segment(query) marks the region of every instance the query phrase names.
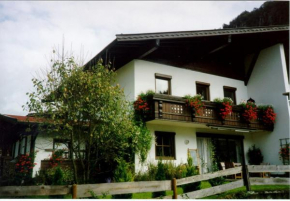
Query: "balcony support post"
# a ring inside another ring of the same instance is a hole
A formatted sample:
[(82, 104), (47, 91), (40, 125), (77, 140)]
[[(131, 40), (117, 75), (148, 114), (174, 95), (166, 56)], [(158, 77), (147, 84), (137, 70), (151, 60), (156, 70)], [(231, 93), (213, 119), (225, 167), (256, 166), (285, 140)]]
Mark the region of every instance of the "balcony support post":
[(162, 119), (163, 115), (163, 109), (162, 111), (163, 107), (163, 103), (164, 102), (160, 101), (159, 100), (158, 109), (159, 118)]

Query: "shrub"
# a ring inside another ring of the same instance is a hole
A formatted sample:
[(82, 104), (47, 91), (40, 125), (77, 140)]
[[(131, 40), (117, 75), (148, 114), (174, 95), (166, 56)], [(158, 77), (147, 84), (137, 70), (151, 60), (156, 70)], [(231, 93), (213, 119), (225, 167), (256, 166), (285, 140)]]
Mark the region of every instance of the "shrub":
[[(212, 149), (211, 156), (213, 160), (212, 171), (213, 172), (219, 171), (218, 160), (219, 162), (218, 158), (217, 158), (215, 153), (216, 147), (215, 148), (216, 141), (211, 141), (213, 142), (212, 145)], [(216, 186), (221, 185), (225, 182), (225, 178), (223, 177), (216, 177), (218, 178), (214, 178), (207, 181), (211, 184), (212, 187)]]
[[(157, 171), (156, 175), (155, 180), (159, 181), (166, 180), (165, 167), (165, 165), (161, 162), (163, 161), (158, 161), (157, 170)], [(161, 197), (166, 195), (166, 192), (164, 191), (160, 191), (158, 192), (153, 192), (153, 197)]]
[(55, 170), (55, 173), (53, 179), (53, 185), (63, 185), (64, 183), (64, 179), (63, 179), (64, 177), (62, 169), (59, 167), (58, 166)]
[(261, 162), (262, 164), (263, 160), (263, 156), (261, 152), (260, 148), (256, 148), (254, 144), (251, 148), (250, 147), (247, 153), (248, 159), (249, 164), (252, 165), (260, 165)]
[[(118, 165), (115, 171), (114, 172), (114, 181), (117, 182), (129, 182), (133, 181), (134, 178), (132, 172), (129, 167), (128, 163), (126, 163), (126, 161), (122, 159), (123, 160), (120, 160)], [(132, 198), (132, 194), (122, 194), (120, 195), (113, 195), (112, 198), (117, 199), (130, 199)]]
[(14, 183), (17, 185), (27, 184), (31, 184), (31, 180), (32, 170), (36, 163), (33, 163), (36, 153), (30, 152), (32, 153), (28, 153), (21, 155), (19, 155), (16, 160), (15, 168)]
[(175, 174), (176, 179), (178, 179), (186, 177), (187, 173), (187, 169), (186, 165), (182, 164), (181, 166), (181, 164), (177, 166), (176, 169), (176, 176)]
[[(198, 169), (194, 166), (193, 165), (193, 161), (192, 157), (189, 156), (187, 160), (186, 169), (186, 177), (188, 177), (193, 176), (198, 174)], [(181, 189), (182, 188), (184, 193), (193, 191), (198, 190), (201, 188), (201, 182), (194, 182), (196, 183), (191, 183), (183, 185), (181, 185)]]
[[(74, 177), (72, 169), (68, 167), (53, 167), (55, 168), (50, 168), (46, 170), (42, 170), (38, 172), (40, 173), (35, 178), (37, 183), (47, 185), (58, 185), (60, 184), (55, 184), (55, 174), (60, 174), (59, 173), (61, 171), (62, 173), (62, 183), (65, 184), (69, 185), (74, 183)], [(60, 170), (56, 170), (59, 169), (61, 169)], [(58, 173), (57, 172), (58, 171)]]
[(216, 177), (218, 178), (214, 178), (207, 181), (211, 184), (212, 187), (221, 185), (225, 182), (225, 178), (223, 177)]

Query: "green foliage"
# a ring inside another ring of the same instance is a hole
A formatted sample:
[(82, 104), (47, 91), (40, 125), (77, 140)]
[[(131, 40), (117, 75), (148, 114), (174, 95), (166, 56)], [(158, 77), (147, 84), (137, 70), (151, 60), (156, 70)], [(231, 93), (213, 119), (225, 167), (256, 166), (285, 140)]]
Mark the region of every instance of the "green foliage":
[(198, 94), (194, 96), (187, 95), (184, 97), (186, 100), (186, 105), (189, 106), (194, 109), (194, 110), (197, 115), (201, 115), (201, 111), (204, 106), (204, 103), (202, 102), (204, 98), (202, 95)]
[(106, 191), (106, 193), (102, 193), (102, 195), (100, 196), (96, 195), (93, 191), (89, 191), (90, 195), (91, 193), (92, 199), (103, 199), (107, 198), (108, 194)]
[(150, 108), (154, 105), (152, 103), (154, 92), (151, 90), (149, 90), (145, 93), (142, 92), (140, 95), (139, 94), (136, 101), (134, 101), (134, 109), (135, 121), (138, 122), (145, 122), (146, 119), (150, 118), (150, 114), (152, 114), (153, 110), (153, 108)]
[(157, 167), (157, 171), (155, 179), (158, 181), (166, 180), (165, 170), (165, 166), (162, 162), (162, 161), (159, 160), (158, 163)]
[(139, 172), (135, 174), (134, 179), (134, 181), (154, 181), (156, 176), (157, 170), (157, 166), (155, 164), (151, 163), (150, 162), (147, 166), (147, 171), (143, 172)]
[(212, 101), (220, 104), (226, 103), (230, 105), (233, 105), (233, 100), (232, 99), (228, 97), (223, 97), (225, 98), (216, 98)]
[(139, 155), (141, 163), (145, 162), (146, 158), (147, 158), (148, 150), (150, 150), (153, 137), (147, 127), (145, 122), (150, 116), (153, 112), (153, 108), (150, 107), (153, 105), (153, 98), (154, 92), (151, 90), (149, 90), (145, 93), (142, 92), (140, 95), (139, 94), (137, 100), (133, 103), (134, 107), (134, 117), (135, 123), (139, 128), (140, 133), (139, 134), (139, 138), (138, 138), (140, 142), (135, 149), (139, 150)]
[[(212, 143), (211, 151), (212, 165), (212, 172), (214, 172), (219, 171), (219, 167), (218, 165), (220, 161), (218, 157), (217, 159), (216, 153), (216, 149), (215, 145), (217, 141), (215, 140), (213, 140)], [(221, 185), (225, 182), (225, 178), (223, 177), (218, 177), (214, 178), (207, 181), (212, 185), (210, 186), (216, 186)]]
[(254, 8), (252, 12), (245, 11), (243, 12), (234, 19), (228, 24), (224, 24), (222, 28), (228, 28), (247, 27), (261, 26), (278, 25), (289, 25), (289, 2), (287, 1), (281, 2), (283, 1), (275, 1), (271, 2), (269, 1), (262, 4), (260, 8)]
[(63, 182), (64, 178), (63, 180), (64, 177), (62, 169), (60, 167), (56, 167), (55, 172), (53, 179), (53, 185), (62, 185), (65, 183)]
[(261, 152), (260, 148), (256, 148), (254, 144), (252, 147), (250, 147), (247, 153), (248, 159), (249, 164), (252, 165), (260, 165), (263, 161), (263, 156)]
[[(126, 161), (122, 159), (121, 159), (115, 171), (114, 172), (114, 181), (117, 182), (130, 182), (134, 180), (134, 178), (131, 170), (128, 163), (126, 163)], [(115, 199), (130, 199), (132, 198), (132, 194), (122, 194), (120, 195), (113, 195), (112, 197)]]
[[(159, 160), (157, 166), (157, 172), (155, 178), (155, 180), (159, 181), (166, 180), (166, 175), (165, 173), (166, 169), (165, 171), (165, 166), (162, 162), (162, 161)], [(166, 195), (166, 192), (164, 191), (160, 191), (158, 192), (153, 192), (153, 197), (162, 197)]]
[[(212, 187), (221, 185), (225, 182), (225, 178), (223, 177), (218, 177), (214, 178), (207, 181), (211, 184)], [(214, 172), (219, 171), (218, 164), (216, 161), (214, 161), (212, 167), (212, 172)]]
[[(193, 165), (193, 161), (192, 157), (189, 156), (187, 160), (186, 169), (186, 177), (188, 177), (196, 175), (199, 173), (197, 168), (194, 166)], [(183, 191), (184, 193), (193, 191), (201, 189), (201, 182), (194, 182), (196, 183), (192, 183), (179, 186), (183, 189)]]
[(55, 176), (57, 169), (60, 169), (59, 172), (61, 171), (62, 176), (60, 182), (67, 185), (70, 185), (74, 183), (74, 177), (72, 169), (68, 167), (63, 167), (57, 166), (59, 167), (55, 167), (44, 170), (41, 170), (37, 176), (35, 177), (36, 181), (36, 183), (40, 184), (49, 185), (54, 185), (52, 184), (59, 185), (59, 184), (55, 184), (55, 182), (57, 183), (55, 179), (56, 179)]
[(35, 152), (30, 152), (32, 153), (28, 153), (20, 155), (16, 158), (14, 179), (11, 181), (17, 185), (25, 185), (31, 183), (32, 171), (33, 168), (36, 164), (34, 161), (36, 154)]
[(57, 151), (53, 151), (51, 156), (50, 159), (50, 164), (52, 168), (57, 166), (62, 162), (64, 150), (55, 150)]
[[(65, 139), (69, 139), (72, 145), (70, 148), (70, 156), (73, 161), (77, 159), (83, 162), (83, 175), (78, 175), (74, 164), (75, 180), (79, 177), (84, 178), (84, 183), (89, 182), (90, 176), (94, 171), (90, 164), (96, 164), (100, 161), (104, 161), (108, 166), (113, 167), (116, 162), (121, 158), (132, 158), (135, 153), (139, 154), (143, 160), (150, 149), (152, 136), (144, 127), (144, 125), (138, 124), (134, 121), (134, 115), (131, 103), (126, 100), (123, 91), (118, 84), (114, 84), (116, 80), (116, 72), (109, 66), (104, 66), (101, 60), (95, 65), (86, 70), (76, 64), (73, 57), (62, 60), (53, 60), (51, 70), (44, 79), (39, 79), (35, 78), (32, 80), (35, 88), (35, 92), (27, 93), (29, 100), (24, 108), (30, 112), (35, 113), (35, 117), (40, 117), (44, 121), (40, 126), (48, 136), (60, 136)], [(87, 152), (84, 156), (83, 151)], [(84, 146), (86, 150), (82, 150)]]

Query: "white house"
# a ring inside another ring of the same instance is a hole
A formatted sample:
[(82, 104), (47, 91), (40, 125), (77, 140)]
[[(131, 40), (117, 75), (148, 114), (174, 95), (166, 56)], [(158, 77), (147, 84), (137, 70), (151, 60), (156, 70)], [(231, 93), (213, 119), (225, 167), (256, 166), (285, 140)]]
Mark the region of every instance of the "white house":
[[(199, 155), (199, 165), (203, 173), (208, 171), (211, 166), (211, 140), (215, 138), (217, 143), (215, 148), (219, 150), (219, 156), (221, 160), (235, 162), (247, 162), (246, 154), (249, 148), (254, 144), (261, 149), (265, 162), (272, 164), (282, 164), (279, 154), (281, 143), (289, 142), (290, 124), (290, 116), (289, 97), (284, 95), (290, 92), (289, 75), (289, 26), (264, 27), (177, 32), (160, 33), (128, 34), (117, 35), (115, 40), (106, 47), (84, 66), (88, 68), (102, 58), (105, 63), (111, 62), (117, 73), (117, 81), (124, 90), (126, 97), (133, 102), (141, 92), (152, 90), (156, 92), (153, 98), (151, 119), (145, 123), (154, 137), (151, 148), (146, 162), (169, 161), (178, 164), (187, 162), (188, 153)], [(273, 105), (277, 117), (273, 130), (266, 127), (259, 121), (254, 122), (249, 125), (241, 121), (239, 106), (233, 106), (233, 112), (223, 123), (216, 118), (216, 105), (211, 102), (214, 98), (231, 97), (237, 105), (243, 100), (254, 99), (257, 104), (268, 104)], [(41, 162), (44, 158), (48, 158), (52, 150), (58, 146), (65, 147), (66, 142), (59, 142), (52, 139), (47, 139), (40, 135), (31, 134), (32, 138), (26, 135), (14, 140), (14, 145), (8, 146), (2, 152), (14, 157), (26, 152), (18, 147), (31, 147), (25, 151), (38, 151), (35, 161), (39, 164), (34, 168), (34, 174), (39, 170)], [(205, 98), (205, 108), (200, 116), (194, 116), (191, 111), (185, 104), (183, 97), (188, 94), (202, 94)], [(135, 156), (135, 168), (137, 172), (145, 167), (140, 163), (139, 158)], [(1, 116), (6, 122), (9, 117)], [(4, 147), (5, 140), (2, 141)]]
[[(140, 93), (149, 90), (155, 91), (154, 102), (154, 117), (146, 123), (154, 138), (147, 162), (155, 162), (160, 159), (173, 161), (177, 164), (186, 162), (189, 150), (197, 150), (203, 166), (201, 171), (205, 173), (210, 166), (210, 143), (212, 138), (217, 139), (216, 149), (219, 149), (221, 159), (233, 162), (247, 162), (246, 154), (249, 148), (254, 144), (261, 149), (265, 162), (272, 164), (281, 164), (279, 153), (281, 143), (289, 143), (290, 119), (289, 97), (282, 94), (290, 91), (289, 78), (289, 26), (272, 26), (266, 27), (229, 29), (160, 33), (128, 34), (117, 35), (115, 40), (86, 64), (87, 68), (101, 58), (106, 62), (110, 61), (117, 70), (118, 76), (118, 83), (122, 86), (128, 99), (134, 101)], [(203, 94), (206, 100), (211, 101), (215, 98), (222, 97), (231, 97), (237, 105), (243, 100), (254, 99), (257, 105), (262, 104), (268, 104), (273, 105), (276, 115), (276, 122), (273, 130), (266, 129), (259, 121), (249, 126), (241, 123), (239, 111), (234, 111), (232, 115), (224, 125), (214, 117), (215, 110), (208, 101), (205, 110), (201, 117), (192, 118), (185, 105), (185, 100), (180, 98), (188, 94), (194, 95), (199, 93)], [(136, 171), (142, 170), (142, 165), (137, 156), (135, 162)]]

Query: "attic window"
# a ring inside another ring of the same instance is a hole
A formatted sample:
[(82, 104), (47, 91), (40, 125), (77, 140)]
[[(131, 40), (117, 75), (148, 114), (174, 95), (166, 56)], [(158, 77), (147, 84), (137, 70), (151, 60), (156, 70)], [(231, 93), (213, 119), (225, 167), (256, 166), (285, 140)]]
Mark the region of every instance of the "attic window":
[(171, 80), (172, 76), (159, 74), (157, 73), (155, 73), (155, 75), (156, 93), (163, 94), (171, 95)]

